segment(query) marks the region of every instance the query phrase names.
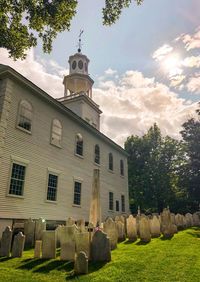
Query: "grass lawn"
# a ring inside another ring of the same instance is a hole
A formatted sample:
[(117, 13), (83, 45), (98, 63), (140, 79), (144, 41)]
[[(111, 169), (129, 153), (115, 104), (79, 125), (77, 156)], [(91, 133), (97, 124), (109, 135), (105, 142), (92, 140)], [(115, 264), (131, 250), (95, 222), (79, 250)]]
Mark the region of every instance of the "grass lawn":
[(146, 281), (159, 282), (200, 282), (200, 228), (192, 228), (180, 232), (174, 236), (171, 240), (154, 239), (148, 244), (142, 244), (138, 241), (134, 243), (124, 242), (118, 244), (118, 248), (112, 252), (112, 261), (106, 264), (89, 264), (89, 275), (73, 276), (73, 263), (59, 261), (59, 257), (55, 260), (32, 259), (33, 255), (33, 250), (25, 251), (22, 259), (14, 258), (0, 258), (0, 281), (11, 282), (21, 282), (25, 281), (30, 282), (50, 281), (54, 282), (71, 281), (100, 281), (104, 282), (109, 281), (120, 282), (124, 281), (129, 282), (135, 281), (140, 282)]

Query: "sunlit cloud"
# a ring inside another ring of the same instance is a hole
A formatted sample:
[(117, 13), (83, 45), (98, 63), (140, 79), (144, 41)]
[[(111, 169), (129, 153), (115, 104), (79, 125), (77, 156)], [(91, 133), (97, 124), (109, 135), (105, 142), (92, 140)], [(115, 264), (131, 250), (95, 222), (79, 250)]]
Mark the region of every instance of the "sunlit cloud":
[(196, 74), (195, 73), (194, 77), (192, 77), (190, 78), (188, 83), (187, 84), (187, 88), (189, 91), (194, 93), (195, 94), (200, 94), (200, 73)]
[(167, 44), (165, 44), (159, 48), (153, 53), (152, 58), (158, 61), (160, 61), (164, 59), (167, 55), (173, 51), (173, 47)]
[(200, 27), (198, 27), (195, 32), (195, 33), (191, 35), (192, 34), (183, 34), (176, 39), (178, 41), (182, 41), (185, 45), (186, 50), (188, 51), (193, 49), (200, 48)]
[(198, 68), (200, 67), (200, 55), (198, 56), (194, 56), (186, 57), (182, 62), (182, 64), (184, 67), (195, 68), (193, 67)]

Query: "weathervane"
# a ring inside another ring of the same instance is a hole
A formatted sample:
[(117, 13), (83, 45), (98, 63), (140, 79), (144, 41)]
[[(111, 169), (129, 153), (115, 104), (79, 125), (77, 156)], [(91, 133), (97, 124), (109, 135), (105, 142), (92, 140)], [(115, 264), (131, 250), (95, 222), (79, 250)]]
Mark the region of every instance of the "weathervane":
[(79, 54), (81, 51), (82, 44), (81, 43), (81, 35), (83, 34), (84, 30), (80, 30), (79, 36), (78, 49)]

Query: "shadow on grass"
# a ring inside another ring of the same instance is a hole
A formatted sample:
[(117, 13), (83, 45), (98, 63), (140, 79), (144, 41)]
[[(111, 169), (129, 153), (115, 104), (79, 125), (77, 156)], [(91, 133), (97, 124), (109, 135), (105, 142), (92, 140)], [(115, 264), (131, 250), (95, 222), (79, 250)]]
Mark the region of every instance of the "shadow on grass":
[(38, 273), (48, 273), (53, 270), (60, 270), (69, 271), (73, 270), (74, 264), (73, 262), (69, 261), (62, 261), (54, 260), (56, 261), (51, 261), (48, 263), (34, 270), (33, 271), (33, 272)]
[(9, 260), (13, 258), (11, 257), (0, 257), (0, 262), (8, 261)]
[(173, 237), (174, 236), (167, 237), (163, 236), (159, 238), (163, 241), (168, 241), (172, 239)]
[(134, 241), (128, 240), (123, 243), (125, 244), (132, 244), (136, 242), (137, 240)]
[(135, 244), (137, 245), (139, 246), (140, 245), (146, 245), (150, 243), (150, 242), (151, 241), (147, 242), (140, 241)]
[[(88, 268), (88, 274), (99, 270), (100, 269), (105, 265), (108, 263), (106, 262), (90, 262)], [(76, 275), (74, 272), (74, 270), (71, 270), (66, 278), (66, 281), (77, 280), (79, 280), (79, 276), (81, 275)]]
[(200, 228), (196, 227), (191, 228), (193, 229), (193, 233), (192, 231), (189, 231), (186, 233), (196, 238), (200, 238)]

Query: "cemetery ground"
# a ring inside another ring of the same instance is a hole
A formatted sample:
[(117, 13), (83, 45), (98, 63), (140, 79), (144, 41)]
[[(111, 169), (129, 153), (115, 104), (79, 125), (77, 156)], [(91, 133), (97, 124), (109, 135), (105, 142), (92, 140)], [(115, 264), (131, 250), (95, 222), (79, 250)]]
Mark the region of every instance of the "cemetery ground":
[(142, 243), (138, 240), (133, 243), (126, 241), (118, 244), (118, 248), (112, 251), (112, 260), (108, 263), (89, 263), (89, 272), (87, 275), (73, 276), (73, 262), (59, 261), (59, 248), (57, 251), (57, 259), (33, 259), (34, 253), (33, 249), (24, 251), (22, 258), (0, 258), (0, 281), (25, 282), (42, 282), (82, 281), (116, 281), (136, 281), (141, 282), (145, 281), (160, 282), (195, 282), (200, 281), (200, 228), (193, 227), (175, 234), (173, 238), (169, 240), (164, 240), (161, 238), (152, 239), (150, 243), (146, 244)]

